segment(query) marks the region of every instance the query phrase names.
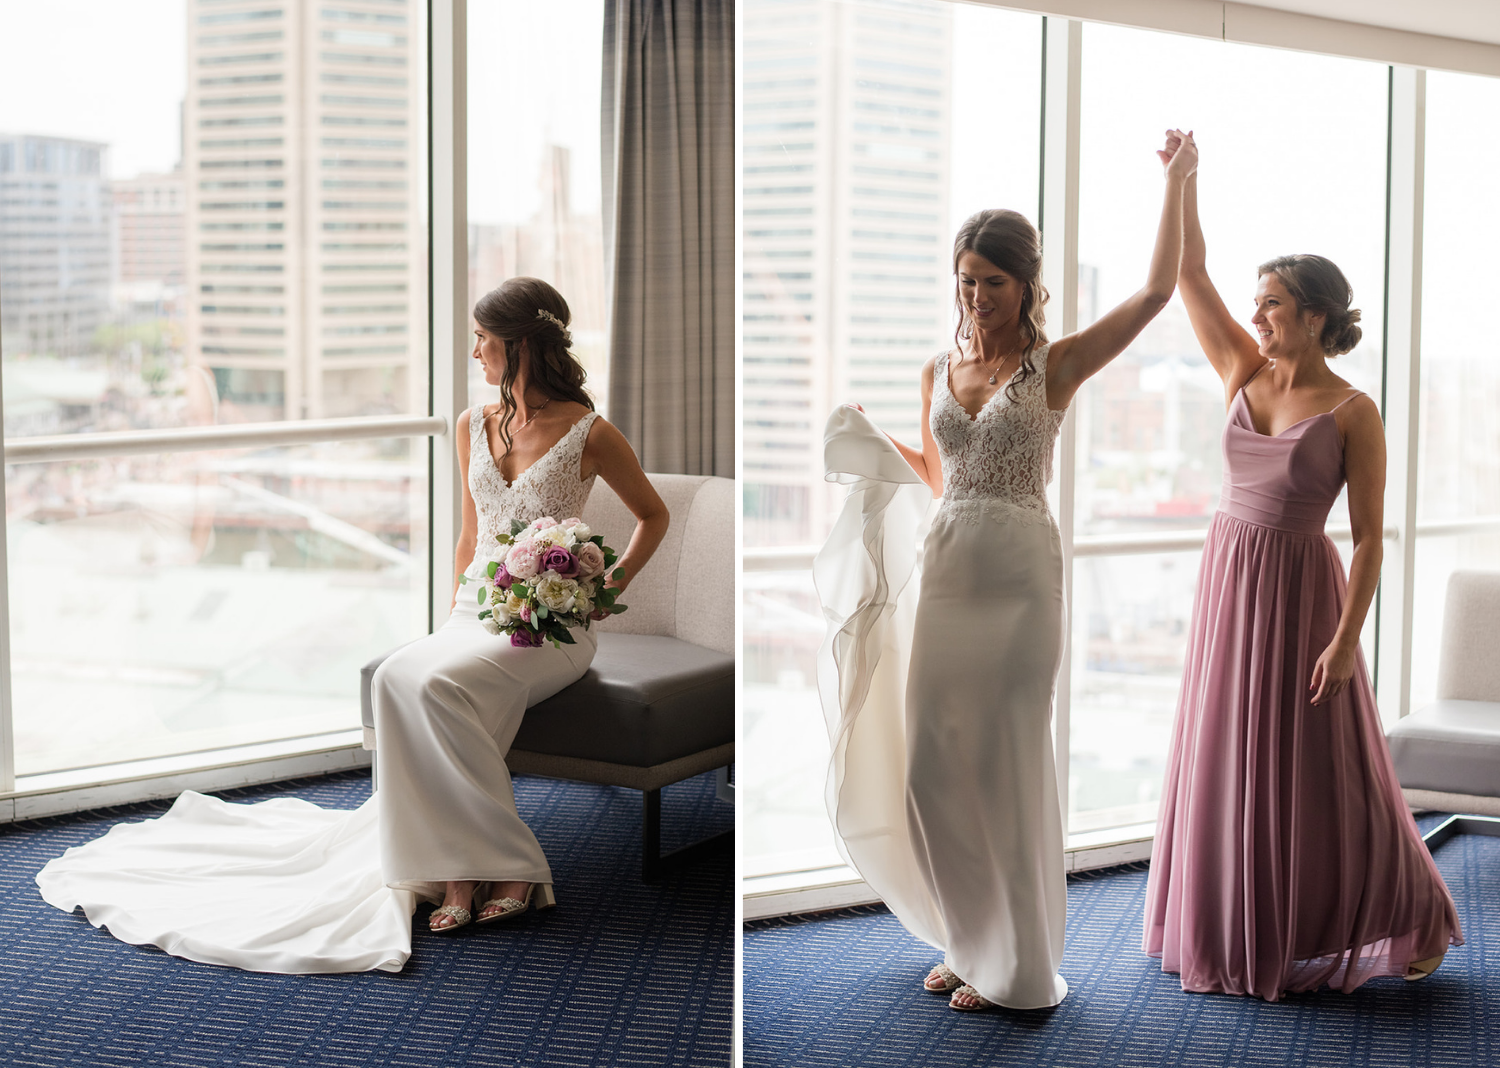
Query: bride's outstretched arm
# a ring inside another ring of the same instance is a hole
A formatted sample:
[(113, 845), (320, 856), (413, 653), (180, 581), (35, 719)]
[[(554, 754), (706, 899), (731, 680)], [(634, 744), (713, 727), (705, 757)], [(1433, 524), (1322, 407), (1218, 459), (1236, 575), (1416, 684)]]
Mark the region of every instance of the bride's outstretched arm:
[(1177, 281), (1182, 252), (1182, 210), (1184, 185), (1197, 167), (1197, 151), (1190, 138), (1169, 130), (1166, 150), (1157, 153), (1164, 166), (1166, 183), (1158, 231), (1146, 282), (1141, 289), (1087, 327), (1052, 344), (1047, 361), (1047, 404), (1054, 410), (1065, 408), (1081, 385), (1120, 354), (1169, 301)]
[(670, 520), (669, 511), (644, 472), (634, 452), (622, 433), (612, 424), (600, 417), (589, 431), (583, 458), (583, 471), (597, 473), (617, 495), (637, 521), (629, 542), (610, 572), (623, 568), (623, 576), (606, 580), (608, 586), (622, 591), (653, 555), (665, 535)]
[[(930, 414), (936, 356), (926, 362), (921, 373), (921, 391), (922, 403), (920, 420), (922, 445), (920, 449), (910, 446), (886, 432), (887, 437), (910, 466), (929, 487), (934, 497), (940, 497), (943, 492), (943, 476), (937, 448), (930, 429)], [(852, 402), (849, 406), (863, 412), (863, 407)]]
[(474, 558), (477, 542), (477, 510), (469, 488), (468, 474), (470, 458), (470, 430), (469, 421), (474, 412), (472, 408), (461, 413), (457, 420), (455, 433), (460, 470), (460, 482), (462, 489), (462, 508), (461, 529), (455, 549), (453, 595), (450, 611), (456, 604), (460, 578)]

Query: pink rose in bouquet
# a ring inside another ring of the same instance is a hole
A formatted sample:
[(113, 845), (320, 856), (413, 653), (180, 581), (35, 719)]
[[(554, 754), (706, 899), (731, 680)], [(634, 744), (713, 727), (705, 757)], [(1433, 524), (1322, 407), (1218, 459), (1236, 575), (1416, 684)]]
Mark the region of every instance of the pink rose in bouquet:
[(592, 542), (585, 542), (578, 550), (577, 557), (579, 566), (578, 579), (590, 579), (602, 574), (606, 566), (604, 552), (600, 547)]
[(522, 580), (530, 579), (538, 574), (541, 569), (541, 556), (531, 539), (523, 539), (514, 543), (504, 559), (504, 565), (511, 578)]

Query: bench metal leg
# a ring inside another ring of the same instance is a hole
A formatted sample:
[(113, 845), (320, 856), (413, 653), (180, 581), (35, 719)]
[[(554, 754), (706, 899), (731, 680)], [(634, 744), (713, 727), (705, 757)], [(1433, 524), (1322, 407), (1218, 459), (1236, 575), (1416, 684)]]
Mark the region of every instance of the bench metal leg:
[(643, 834), (642, 879), (645, 883), (658, 883), (669, 870), (696, 861), (732, 844), (734, 834), (733, 830), (726, 831), (662, 855), (660, 843), (661, 813), (661, 789), (643, 790)]
[(1500, 837), (1500, 818), (1495, 817), (1459, 814), (1451, 816), (1423, 836), (1423, 840), (1430, 852), (1434, 851), (1451, 838), (1459, 834), (1476, 834)]

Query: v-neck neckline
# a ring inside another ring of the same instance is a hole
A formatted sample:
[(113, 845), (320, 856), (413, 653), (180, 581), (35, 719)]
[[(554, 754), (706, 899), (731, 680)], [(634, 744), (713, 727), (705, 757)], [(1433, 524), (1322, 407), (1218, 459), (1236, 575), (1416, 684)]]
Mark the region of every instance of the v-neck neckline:
[(994, 400), (999, 395), (1005, 391), (1021, 372), (1024, 361), (1024, 357), (1015, 370), (982, 404), (979, 410), (971, 414), (958, 398), (952, 387), (951, 376), (953, 350), (950, 350), (944, 363), (944, 373), (945, 387), (951, 399), (968, 417), (968, 421), (971, 425), (975, 423)]
[(512, 488), (531, 470), (546, 460), (577, 428), (593, 412), (587, 412), (576, 421), (546, 451), (512, 479), (507, 479), (501, 468), (500, 463), (491, 450), (487, 430), (488, 413), (481, 406), (481, 431), (486, 453), (492, 461), (492, 465), (506, 489)]

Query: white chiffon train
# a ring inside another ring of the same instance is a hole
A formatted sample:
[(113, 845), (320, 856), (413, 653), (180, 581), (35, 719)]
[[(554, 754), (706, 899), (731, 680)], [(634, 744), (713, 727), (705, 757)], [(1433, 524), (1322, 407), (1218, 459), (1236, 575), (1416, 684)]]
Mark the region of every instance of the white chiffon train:
[(162, 818), (122, 825), (48, 863), (36, 877), (43, 899), (66, 912), (81, 907), (89, 920), (127, 943), (155, 945), (179, 957), (248, 970), (298, 974), (374, 970), (399, 971), (411, 954), (411, 920), (418, 900), (441, 901), (445, 879), (518, 880), (540, 883), (540, 901), (550, 902), (552, 874), (536, 838), (518, 815), (504, 758), (526, 709), (582, 676), (592, 659), (597, 642), (592, 631), (575, 631), (577, 646), (518, 648), (482, 629), (473, 600), (463, 595), (445, 626), (388, 658), (374, 678), (379, 790), (356, 810), (328, 810), (292, 797), (241, 805), (187, 791)]
[(1068, 987), (1060, 974), (1066, 911), (1063, 840), (1050, 725), (1052, 688), (1061, 653), (1063, 607), (1061, 546), (1055, 526), (1012, 516), (1006, 507), (968, 509), (946, 506), (929, 519), (932, 496), (884, 435), (860, 412), (843, 407), (829, 419), (825, 440), (827, 476), (851, 487), (835, 528), (814, 562), (814, 577), (830, 630), (818, 658), (819, 686), (833, 747), (826, 797), (842, 853), (912, 934), (943, 951), (952, 969), (990, 1001), (1019, 1010), (1056, 1005)]

